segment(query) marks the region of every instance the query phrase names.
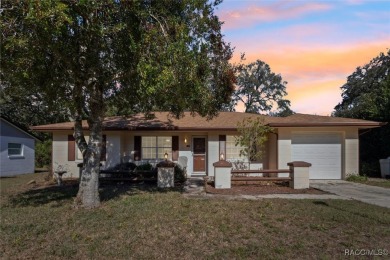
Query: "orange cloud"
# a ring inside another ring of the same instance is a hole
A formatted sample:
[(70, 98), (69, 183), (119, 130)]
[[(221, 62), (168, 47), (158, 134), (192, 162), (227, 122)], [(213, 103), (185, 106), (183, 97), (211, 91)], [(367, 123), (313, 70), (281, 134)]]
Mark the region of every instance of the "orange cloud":
[[(246, 53), (246, 63), (252, 62), (257, 59), (261, 59), (269, 64), (274, 72), (280, 73), (285, 77), (293, 78), (300, 77), (321, 77), (335, 75), (343, 75), (352, 73), (357, 66), (361, 66), (367, 63), (381, 52), (385, 52), (390, 38), (384, 41), (362, 43), (348, 44), (337, 46), (330, 46), (330, 45), (307, 48), (303, 48), (299, 46), (280, 46), (274, 45), (274, 47), (268, 51), (263, 53), (250, 52)], [(236, 62), (240, 61), (237, 54), (232, 61)]]
[(301, 2), (279, 1), (273, 4), (264, 6), (256, 5), (252, 5), (232, 11), (224, 11), (219, 13), (219, 17), (221, 21), (224, 21), (224, 29), (235, 29), (250, 26), (257, 23), (288, 19), (298, 17), (310, 13), (327, 10), (331, 9), (331, 5), (323, 3)]
[(287, 97), (291, 102), (292, 106), (292, 110), (303, 113), (314, 113), (326, 115), (330, 115), (334, 108), (341, 100), (341, 92), (340, 87), (345, 83), (345, 79), (331, 79), (323, 81), (320, 80), (307, 82), (298, 86), (299, 85), (294, 85), (289, 87), (289, 93)]
[[(250, 51), (245, 54), (247, 58), (245, 63), (250, 63), (259, 58), (269, 64), (273, 72), (281, 74), (284, 80), (288, 81), (287, 90), (289, 94), (287, 97), (291, 102), (293, 111), (304, 113), (314, 113), (328, 115), (332, 112), (334, 107), (341, 101), (341, 92), (340, 87), (347, 81), (347, 76), (353, 73), (358, 66), (362, 66), (366, 64), (381, 52), (385, 52), (390, 39), (363, 43), (353, 43), (335, 46), (328, 45), (311, 47), (293, 46), (294, 45), (284, 46), (274, 44), (274, 48), (265, 48), (269, 51), (263, 52)], [(239, 55), (236, 54), (233, 60), (234, 63), (239, 61)]]

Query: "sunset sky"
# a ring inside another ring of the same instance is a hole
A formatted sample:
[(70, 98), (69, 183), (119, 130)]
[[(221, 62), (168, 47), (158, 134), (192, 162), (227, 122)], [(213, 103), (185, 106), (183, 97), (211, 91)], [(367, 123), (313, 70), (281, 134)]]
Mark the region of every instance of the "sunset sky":
[(355, 71), (356, 67), (364, 65), (381, 52), (386, 52), (390, 45), (390, 1), (386, 0), (379, 1), (369, 0), (336, 0), (320, 1), (298, 0), (293, 1), (271, 0), (262, 1), (258, 0), (225, 0), (217, 9), (216, 13), (224, 23), (222, 30), (226, 40), (235, 48), (235, 54), (232, 62), (239, 62), (240, 53), (246, 52), (246, 63), (260, 59), (269, 64), (273, 72), (280, 74), (287, 83), (288, 98), (291, 102), (294, 112), (323, 115), (330, 115), (334, 108), (341, 100), (341, 92), (340, 88), (346, 81), (347, 77)]

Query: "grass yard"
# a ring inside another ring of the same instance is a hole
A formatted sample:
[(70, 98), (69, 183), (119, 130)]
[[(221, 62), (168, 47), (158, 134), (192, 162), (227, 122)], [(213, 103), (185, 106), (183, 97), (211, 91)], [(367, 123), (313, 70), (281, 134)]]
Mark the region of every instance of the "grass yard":
[[(185, 198), (179, 190), (160, 192), (153, 188), (124, 185), (106, 185), (102, 187), (102, 208), (92, 210), (72, 209), (72, 199), (77, 192), (77, 185), (69, 183), (63, 187), (52, 186), (32, 188), (26, 184), (32, 177), (23, 177), (1, 179), (1, 192), (0, 259), (71, 259), (180, 259), (279, 259), (294, 258), (305, 259), (320, 258), (325, 259), (342, 258), (346, 249), (390, 250), (390, 210), (354, 201), (332, 200), (300, 200), (266, 199), (257, 201), (195, 198)], [(36, 180), (42, 177), (41, 175), (36, 175)]]
[(350, 177), (346, 180), (354, 182), (368, 185), (381, 187), (386, 188), (390, 188), (390, 179), (374, 178), (370, 178), (363, 176), (354, 176)]

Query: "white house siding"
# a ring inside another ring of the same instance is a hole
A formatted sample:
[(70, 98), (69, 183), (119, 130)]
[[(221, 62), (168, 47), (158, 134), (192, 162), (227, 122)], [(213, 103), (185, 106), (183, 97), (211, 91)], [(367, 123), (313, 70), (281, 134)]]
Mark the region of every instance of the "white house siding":
[[(179, 157), (182, 156), (183, 156), (187, 157), (188, 161), (187, 162), (187, 176), (189, 176), (190, 177), (193, 171), (193, 159), (192, 155), (191, 136), (193, 136), (189, 133), (185, 132), (179, 134)], [(188, 142), (186, 143), (185, 144), (185, 139)]]
[(214, 176), (214, 168), (213, 163), (219, 161), (219, 135), (218, 135), (214, 133), (209, 133), (208, 136), (208, 148), (207, 152), (208, 152), (207, 156), (208, 172), (208, 176)]
[[(62, 167), (66, 169), (67, 173), (62, 176), (65, 178), (71, 177), (75, 178), (79, 176), (79, 169), (77, 166), (78, 161), (68, 161), (68, 135), (71, 135), (72, 133), (63, 132), (61, 133), (53, 133), (52, 152), (52, 167), (53, 171), (59, 170), (59, 167)], [(77, 157), (77, 151), (76, 154)]]
[(107, 135), (106, 136), (106, 161), (102, 163), (104, 163), (104, 168), (109, 168), (114, 166), (120, 163), (121, 161), (122, 156), (121, 147), (121, 141), (122, 139), (121, 132), (108, 132), (103, 134)]
[[(64, 167), (67, 172), (63, 177), (66, 178), (79, 178), (79, 167), (77, 167), (77, 164), (82, 163), (82, 159), (78, 155), (78, 149), (77, 145), (75, 146), (76, 152), (75, 150), (76, 157), (75, 161), (68, 161), (68, 135), (72, 135), (72, 132), (53, 132), (52, 157), (52, 166), (54, 171), (59, 169), (59, 167)], [(110, 132), (104, 133), (106, 136), (106, 161), (101, 161), (103, 169), (116, 165), (120, 162), (121, 154), (121, 132)], [(86, 139), (88, 140), (88, 135), (85, 135)]]
[[(21, 174), (30, 173), (34, 173), (35, 159), (35, 139), (29, 135), (5, 121), (1, 119), (0, 124), (0, 130), (1, 140), (0, 145), (1, 149), (0, 162), (0, 177), (13, 176)], [(8, 156), (8, 143), (17, 143), (22, 144), (23, 153), (22, 156)]]
[(287, 163), (291, 162), (291, 130), (287, 129), (279, 129), (278, 132), (278, 169), (286, 169), (288, 168)]
[(345, 136), (345, 170), (343, 178), (344, 178), (349, 174), (358, 174), (359, 172), (359, 139), (358, 130), (351, 128), (346, 131)]

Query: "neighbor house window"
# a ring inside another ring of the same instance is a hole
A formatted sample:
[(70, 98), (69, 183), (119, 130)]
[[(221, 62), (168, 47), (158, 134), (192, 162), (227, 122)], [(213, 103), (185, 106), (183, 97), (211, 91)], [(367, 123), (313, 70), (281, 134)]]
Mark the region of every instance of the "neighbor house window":
[(23, 154), (23, 145), (19, 143), (8, 143), (8, 156), (22, 156)]
[(142, 159), (164, 159), (164, 154), (167, 153), (169, 159), (172, 159), (172, 137), (170, 136), (142, 136), (142, 140), (141, 144), (142, 148)]
[(226, 160), (242, 160), (246, 159), (242, 156), (240, 156), (240, 152), (243, 148), (242, 146), (238, 145), (236, 147), (236, 138), (235, 136), (227, 135), (226, 138)]

